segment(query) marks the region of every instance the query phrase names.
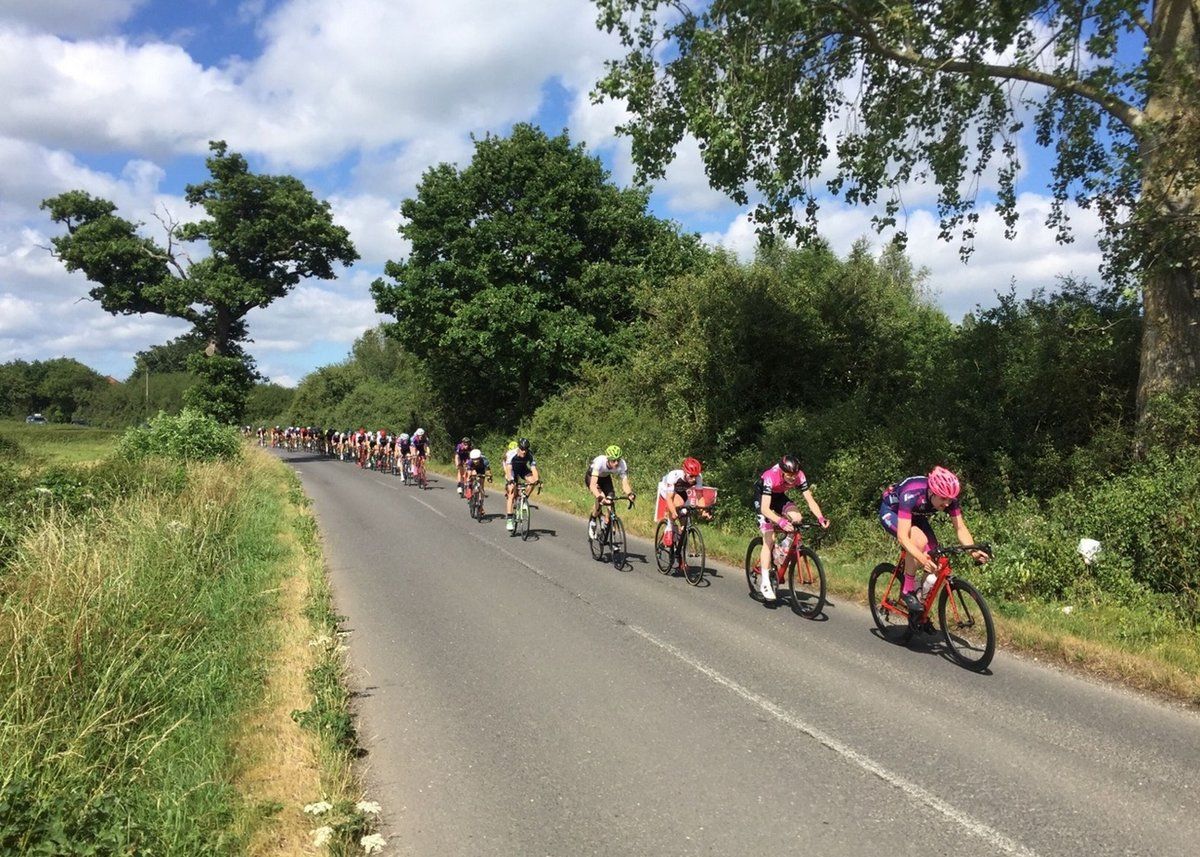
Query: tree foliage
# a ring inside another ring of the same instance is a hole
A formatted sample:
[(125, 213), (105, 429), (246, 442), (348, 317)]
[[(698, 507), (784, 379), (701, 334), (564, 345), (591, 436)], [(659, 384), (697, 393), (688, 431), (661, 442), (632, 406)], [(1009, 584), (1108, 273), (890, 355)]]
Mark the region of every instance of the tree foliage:
[(408, 259), (389, 262), (385, 271), (392, 281), (377, 280), (372, 288), (379, 311), (396, 317), (390, 330), (409, 351), (425, 360), (443, 402), (467, 430), (487, 422), (503, 424), (530, 413), (536, 404), (575, 377), (583, 362), (602, 359), (623, 343), (622, 332), (636, 317), (634, 293), (643, 281), (656, 281), (686, 268), (702, 254), (694, 237), (682, 237), (675, 226), (646, 214), (647, 193), (615, 187), (601, 164), (563, 134), (552, 138), (530, 125), (517, 125), (508, 138), (486, 137), (476, 141), (472, 162), (462, 170), (444, 163), (425, 172), (415, 198), (403, 201), (401, 234), (412, 243)]
[(597, 93), (627, 102), (633, 117), (626, 125), (641, 176), (660, 177), (685, 133), (697, 138), (710, 182), (744, 204), (756, 196), (755, 218), (762, 226), (804, 236), (812, 234), (822, 193), (841, 194), (848, 202), (879, 206), (877, 225), (896, 225), (906, 185), (934, 185), (943, 238), (959, 237), (966, 254), (975, 236), (979, 190), (987, 178), (996, 184), (994, 203), (1012, 238), (1017, 216), (1018, 134), (1031, 125), (1038, 144), (1054, 149), (1049, 225), (1069, 241), (1068, 201), (1097, 208), (1105, 224), (1106, 273), (1119, 281), (1129, 274), (1143, 274), (1147, 327), (1141, 357), (1140, 403), (1157, 390), (1182, 388), (1200, 377), (1200, 34), (1195, 0), (989, 0), (967, 3), (950, 0), (777, 2), (773, 0), (715, 0), (697, 8), (666, 0), (597, 0), (601, 27), (618, 32), (628, 54), (610, 65)]
[[(206, 162), (211, 179), (186, 187), (186, 201), (203, 209), (206, 216), (196, 222), (176, 223), (168, 215), (162, 220), (166, 233), (166, 247), (138, 233), (141, 225), (119, 217), (114, 204), (77, 189), (42, 202), (54, 222), (65, 225), (67, 233), (52, 239), (55, 253), (69, 271), (80, 271), (95, 284), (88, 295), (110, 314), (159, 314), (183, 319), (193, 325), (192, 340), (206, 341), (205, 360), (192, 353), (190, 368), (200, 379), (191, 392), (193, 403), (222, 419), (239, 419), (254, 373), (240, 346), (246, 339), (245, 315), (253, 308), (267, 306), (308, 277), (332, 279), (337, 264), (349, 264), (358, 258), (346, 229), (333, 223), (328, 203), (318, 200), (296, 177), (253, 174), (243, 156), (228, 151), (225, 142), (213, 142)], [(183, 247), (195, 244), (197, 256), (194, 260)]]
[(20, 420), (32, 413), (41, 413), (52, 422), (65, 422), (82, 416), (88, 402), (106, 391), (110, 384), (110, 380), (79, 361), (65, 357), (42, 361), (29, 362), (18, 360), (0, 365), (0, 415)]

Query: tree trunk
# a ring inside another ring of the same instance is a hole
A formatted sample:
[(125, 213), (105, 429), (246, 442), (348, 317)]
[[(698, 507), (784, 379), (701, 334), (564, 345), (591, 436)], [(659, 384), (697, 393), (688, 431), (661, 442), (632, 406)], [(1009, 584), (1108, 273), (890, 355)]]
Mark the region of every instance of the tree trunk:
[(1137, 404), (1139, 420), (1146, 415), (1146, 406), (1155, 395), (1180, 390), (1200, 380), (1200, 175), (1197, 171), (1200, 154), (1200, 104), (1197, 99), (1197, 74), (1200, 69), (1200, 47), (1194, 0), (1160, 0), (1154, 4), (1151, 43), (1152, 52), (1163, 59), (1161, 69), (1151, 86), (1145, 112), (1151, 128), (1142, 140), (1143, 166), (1142, 207), (1151, 214), (1143, 220), (1150, 234), (1144, 235), (1146, 245), (1154, 247), (1143, 281), (1144, 328), (1140, 359)]

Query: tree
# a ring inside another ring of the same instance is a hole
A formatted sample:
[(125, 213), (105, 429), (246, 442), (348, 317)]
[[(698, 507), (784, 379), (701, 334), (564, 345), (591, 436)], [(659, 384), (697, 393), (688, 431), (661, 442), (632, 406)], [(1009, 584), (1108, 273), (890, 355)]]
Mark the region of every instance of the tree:
[(633, 116), (625, 126), (642, 177), (660, 176), (685, 132), (697, 137), (710, 182), (744, 204), (759, 194), (755, 217), (762, 226), (805, 237), (812, 233), (821, 187), (854, 203), (884, 203), (877, 225), (895, 225), (903, 184), (930, 181), (937, 186), (943, 239), (958, 235), (968, 253), (977, 226), (977, 183), (987, 169), (997, 170), (996, 206), (1013, 238), (1019, 160), (1016, 134), (1031, 120), (1039, 145), (1054, 147), (1050, 225), (1069, 241), (1068, 200), (1096, 208), (1104, 221), (1105, 272), (1118, 284), (1127, 276), (1141, 277), (1145, 322), (1138, 389), (1139, 413), (1154, 394), (1182, 388), (1200, 379), (1200, 8), (1195, 0), (977, 0), (967, 3), (950, 0), (714, 0), (697, 11), (667, 0), (598, 0), (601, 27), (618, 32), (628, 53), (610, 66), (597, 95), (626, 100)]
[[(187, 320), (208, 347), (189, 356), (188, 367), (200, 380), (188, 392), (189, 402), (226, 421), (240, 420), (254, 372), (239, 345), (246, 340), (245, 315), (253, 308), (266, 306), (285, 295), (305, 278), (333, 279), (335, 263), (348, 265), (358, 258), (347, 231), (333, 223), (328, 203), (319, 200), (295, 177), (252, 174), (245, 159), (220, 141), (210, 143), (209, 180), (187, 186), (185, 197), (190, 205), (203, 207), (206, 217), (194, 223), (178, 223), (165, 216), (166, 248), (139, 234), (139, 224), (117, 217), (114, 204), (77, 189), (43, 201), (53, 221), (65, 225), (67, 233), (52, 240), (55, 254), (70, 271), (81, 271), (96, 285), (88, 294), (111, 314), (160, 314)], [(181, 245), (200, 242), (207, 255), (194, 261)]]
[(674, 225), (646, 214), (647, 192), (621, 189), (611, 184), (603, 166), (564, 134), (551, 138), (531, 125), (517, 125), (509, 138), (486, 137), (476, 141), (472, 163), (461, 171), (446, 163), (425, 172), (415, 198), (403, 201), (400, 231), (413, 245), (408, 260), (388, 263), (385, 272), (394, 282), (378, 279), (371, 288), (379, 311), (397, 317), (390, 330), (408, 351), (427, 361), (441, 399), (461, 423), (451, 428), (472, 430), (481, 425), (510, 425), (575, 376), (582, 362), (605, 358), (623, 329), (637, 317), (633, 289), (644, 280), (656, 280), (687, 267), (701, 254), (697, 238), (680, 236)]

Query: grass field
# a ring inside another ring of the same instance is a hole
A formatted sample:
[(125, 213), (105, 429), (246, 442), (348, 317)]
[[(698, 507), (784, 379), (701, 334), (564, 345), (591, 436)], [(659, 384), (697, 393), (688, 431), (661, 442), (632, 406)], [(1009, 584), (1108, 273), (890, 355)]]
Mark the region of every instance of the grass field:
[(44, 463), (61, 464), (95, 463), (101, 460), (114, 449), (121, 432), (113, 430), (58, 424), (33, 425), (14, 421), (0, 421), (0, 438), (12, 439), (32, 458)]

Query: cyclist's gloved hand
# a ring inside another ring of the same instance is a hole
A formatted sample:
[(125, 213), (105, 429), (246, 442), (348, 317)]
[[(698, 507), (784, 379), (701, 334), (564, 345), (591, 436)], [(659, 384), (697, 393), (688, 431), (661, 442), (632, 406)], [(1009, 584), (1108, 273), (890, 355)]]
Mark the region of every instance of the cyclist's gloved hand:
[(629, 492), (628, 496), (627, 494), (627, 499), (631, 502), (635, 501), (636, 495), (634, 492)]
[(822, 516), (818, 518), (818, 522), (824, 530), (829, 528), (829, 522), (828, 517)]
[(779, 520), (779, 528), (786, 532), (793, 532), (794, 526), (790, 519), (782, 517)]

